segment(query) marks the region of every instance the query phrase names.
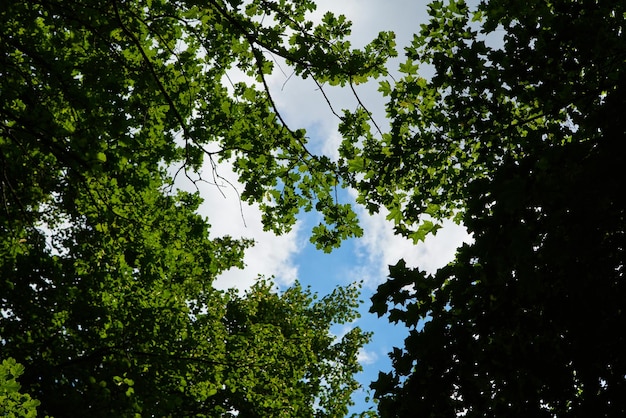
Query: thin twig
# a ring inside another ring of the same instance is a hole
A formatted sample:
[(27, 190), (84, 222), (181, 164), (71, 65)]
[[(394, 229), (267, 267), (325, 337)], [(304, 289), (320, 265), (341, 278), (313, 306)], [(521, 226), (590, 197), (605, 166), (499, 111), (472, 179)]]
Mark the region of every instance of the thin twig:
[(361, 100), (354, 87), (353, 83), (352, 78), (350, 78), (349, 83), (349, 85), (360, 107), (367, 113), (370, 120), (380, 135), (383, 136), (382, 131), (374, 119), (372, 114), (365, 106)]
[(341, 116), (334, 110), (334, 108), (331, 103), (330, 100), (324, 90), (322, 85), (320, 84), (316, 78), (312, 76), (312, 78), (316, 84), (319, 90), (323, 96), (332, 113), (338, 118), (341, 120)]

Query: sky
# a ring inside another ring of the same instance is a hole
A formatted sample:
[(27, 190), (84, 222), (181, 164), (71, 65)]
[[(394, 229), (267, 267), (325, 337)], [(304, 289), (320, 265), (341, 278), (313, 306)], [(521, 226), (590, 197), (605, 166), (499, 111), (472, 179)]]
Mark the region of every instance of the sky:
[[(361, 318), (349, 325), (332, 329), (339, 336), (355, 325), (374, 333), (372, 341), (361, 352), (359, 358), (364, 369), (357, 377), (366, 390), (379, 371), (390, 371), (391, 365), (387, 354), (395, 346), (401, 347), (403, 338), (407, 335), (405, 327), (390, 325), (386, 319), (368, 313), (370, 298), (378, 285), (387, 279), (388, 267), (403, 258), (409, 266), (416, 266), (431, 272), (451, 261), (459, 244), (470, 239), (463, 227), (448, 223), (436, 235), (417, 245), (393, 234), (392, 226), (383, 213), (372, 217), (357, 207), (364, 234), (362, 238), (345, 242), (342, 247), (328, 254), (318, 251), (309, 241), (310, 228), (318, 222), (314, 213), (301, 216), (293, 231), (281, 236), (263, 231), (259, 209), (239, 201), (237, 190), (243, 190), (227, 162), (218, 166), (219, 174), (235, 185), (222, 187), (220, 192), (214, 185), (200, 185), (200, 192), (205, 201), (200, 210), (209, 220), (213, 236), (229, 235), (254, 239), (256, 244), (247, 251), (245, 258), (246, 269), (228, 271), (216, 279), (215, 286), (224, 289), (233, 287), (243, 290), (250, 286), (259, 275), (274, 276), (277, 285), (283, 288), (298, 280), (323, 296), (339, 285), (344, 286), (356, 281), (363, 281)], [(383, 30), (395, 31), (399, 58), (389, 63), (389, 71), (394, 73), (402, 56), (403, 46), (407, 45), (426, 18), (426, 2), (411, 0), (344, 0), (340, 1), (320, 0), (314, 18), (320, 18), (326, 10), (347, 16), (353, 23), (351, 41), (354, 47), (361, 47)], [(336, 130), (338, 121), (313, 81), (290, 77), (286, 67), (285, 75), (279, 70), (269, 78), (269, 86), (281, 114), (291, 128), (306, 128), (310, 146), (330, 156), (336, 155), (336, 150), (340, 137)], [(387, 124), (384, 113), (384, 100), (377, 91), (378, 81), (356, 87), (359, 95), (381, 127)], [(327, 88), (325, 91), (335, 109), (355, 109), (356, 101), (349, 89)], [(354, 396), (356, 404), (351, 412), (363, 411), (372, 405), (364, 402), (365, 391), (361, 391)], [(353, 199), (353, 193), (347, 192), (345, 199)]]

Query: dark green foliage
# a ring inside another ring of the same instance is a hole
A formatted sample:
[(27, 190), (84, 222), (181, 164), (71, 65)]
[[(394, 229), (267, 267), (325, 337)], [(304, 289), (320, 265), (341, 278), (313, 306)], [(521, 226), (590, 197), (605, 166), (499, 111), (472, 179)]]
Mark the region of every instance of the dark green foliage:
[(456, 260), (432, 275), (405, 267), (403, 261), (390, 269), (390, 278), (373, 298), (372, 311), (411, 327), (403, 348), (396, 348), (390, 355), (395, 369), (373, 383), (381, 417), (456, 417), (460, 413), (473, 417), (538, 417), (623, 416), (626, 412), (626, 338), (624, 262), (626, 258), (625, 211), (626, 126), (623, 115), (626, 108), (626, 52), (624, 30), (626, 8), (616, 2), (483, 2), (473, 14), (461, 1), (445, 5), (435, 1), (431, 6), (431, 19), (407, 51), (410, 62), (432, 64), (436, 72), (431, 81), (409, 75), (389, 91), (392, 131), (375, 153), (365, 148), (362, 157), (381, 177), (361, 184), (363, 197), (387, 205), (401, 202), (398, 231), (411, 236), (412, 225), (425, 213), (438, 218), (457, 212), (475, 240), (459, 249)]

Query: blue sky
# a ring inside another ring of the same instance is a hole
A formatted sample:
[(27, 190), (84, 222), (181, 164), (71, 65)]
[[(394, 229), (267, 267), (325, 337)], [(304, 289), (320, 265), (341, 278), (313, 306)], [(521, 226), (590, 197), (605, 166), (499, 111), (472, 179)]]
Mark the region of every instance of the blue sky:
[[(360, 308), (361, 318), (351, 325), (373, 333), (372, 341), (365, 347), (361, 354), (361, 363), (364, 370), (358, 377), (365, 390), (355, 395), (354, 399), (356, 403), (352, 412), (361, 412), (371, 405), (365, 403), (366, 391), (371, 381), (376, 379), (379, 371), (390, 371), (391, 364), (387, 354), (394, 346), (402, 347), (404, 338), (408, 335), (406, 327), (390, 324), (385, 317), (379, 318), (374, 314), (369, 313), (370, 299), (378, 284), (386, 279), (387, 265), (393, 264), (403, 257), (409, 265), (424, 267), (431, 271), (451, 260), (455, 249), (461, 241), (469, 239), (463, 228), (450, 224), (436, 236), (429, 239), (425, 243), (414, 246), (410, 244), (405, 246), (400, 239), (393, 240), (381, 239), (380, 246), (391, 245), (390, 250), (377, 252), (356, 239), (345, 242), (342, 247), (329, 254), (316, 250), (312, 244), (306, 243), (294, 259), (298, 269), (298, 280), (305, 285), (310, 285), (313, 289), (322, 294), (329, 293), (336, 285), (344, 285), (364, 279), (364, 285), (361, 296), (363, 303)], [(348, 328), (339, 326), (334, 331), (339, 334)], [(386, 264), (382, 261), (390, 257), (397, 257)], [(373, 253), (374, 259), (369, 258)], [(393, 250), (395, 245), (397, 253)]]
[[(245, 289), (252, 284), (258, 275), (273, 276), (280, 287), (287, 286), (297, 280), (323, 295), (328, 293), (338, 285), (346, 285), (355, 281), (363, 281), (361, 318), (352, 325), (374, 333), (372, 342), (363, 350), (361, 358), (364, 371), (357, 377), (366, 389), (380, 370), (389, 371), (391, 366), (387, 354), (394, 346), (402, 346), (402, 340), (406, 335), (406, 328), (389, 324), (386, 319), (368, 313), (369, 299), (378, 285), (386, 279), (389, 264), (394, 264), (403, 257), (409, 265), (432, 271), (452, 260), (457, 245), (469, 238), (462, 227), (451, 224), (445, 226), (437, 235), (416, 246), (393, 234), (392, 227), (383, 214), (372, 216), (357, 208), (364, 231), (362, 238), (345, 242), (341, 248), (329, 254), (316, 250), (308, 241), (311, 226), (316, 223), (315, 214), (305, 214), (291, 232), (279, 237), (263, 231), (258, 207), (240, 203), (236, 190), (229, 186), (221, 187), (223, 194), (213, 185), (200, 185), (205, 202), (200, 211), (209, 219), (213, 236), (229, 235), (255, 239), (256, 245), (248, 251), (245, 258), (246, 269), (226, 272), (216, 280), (216, 287)], [(427, 3), (411, 0), (395, 0), (391, 2), (376, 0), (344, 0), (340, 2), (319, 0), (315, 17), (319, 18), (328, 10), (346, 15), (354, 23), (351, 39), (354, 47), (362, 47), (381, 30), (394, 30), (399, 48), (400, 57), (389, 65), (392, 74), (402, 58), (402, 49), (425, 20)], [(268, 79), (273, 97), (283, 117), (292, 129), (306, 128), (311, 148), (333, 157), (340, 139), (336, 130), (338, 122), (313, 81), (289, 77), (288, 67), (281, 66), (285, 73), (278, 71)], [(377, 81), (356, 87), (359, 94), (381, 128), (386, 125), (383, 99), (377, 91)], [(325, 91), (336, 111), (343, 108), (354, 109), (357, 103), (349, 89), (331, 88), (324, 87)], [(219, 173), (241, 190), (227, 162), (218, 167)], [(367, 409), (362, 392), (355, 397), (354, 413)], [(351, 199), (351, 195), (346, 191), (345, 200)], [(341, 333), (343, 328), (337, 327), (334, 332)]]

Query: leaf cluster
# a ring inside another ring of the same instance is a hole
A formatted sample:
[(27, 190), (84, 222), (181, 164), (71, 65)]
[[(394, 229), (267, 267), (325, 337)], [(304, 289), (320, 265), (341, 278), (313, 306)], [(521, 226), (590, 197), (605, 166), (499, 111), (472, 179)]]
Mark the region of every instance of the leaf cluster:
[(0, 366), (0, 413), (4, 416), (12, 418), (19, 417), (31, 418), (37, 416), (37, 408), (40, 404), (40, 402), (30, 397), (30, 395), (20, 393), (21, 386), (16, 380), (24, 373), (24, 367), (12, 358), (8, 358), (3, 360)]

